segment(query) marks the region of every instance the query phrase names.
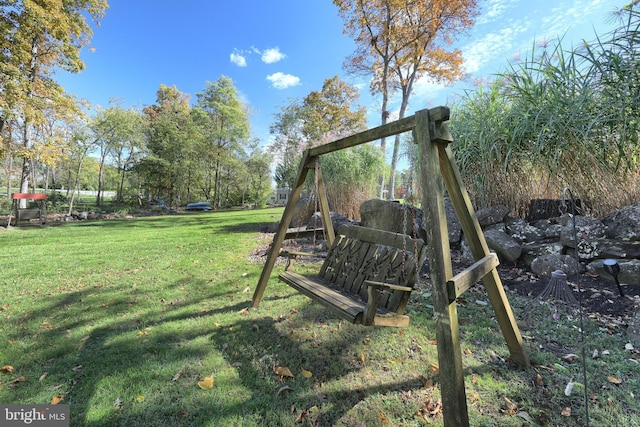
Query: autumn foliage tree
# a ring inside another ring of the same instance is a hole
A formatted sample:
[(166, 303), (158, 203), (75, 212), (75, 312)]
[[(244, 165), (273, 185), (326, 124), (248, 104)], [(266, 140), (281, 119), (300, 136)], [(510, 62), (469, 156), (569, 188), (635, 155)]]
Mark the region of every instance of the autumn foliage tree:
[[(472, 26), (478, 13), (477, 0), (333, 0), (344, 22), (344, 33), (354, 38), (356, 50), (345, 62), (344, 68), (349, 72), (371, 76), (370, 85), (371, 94), (382, 96), (381, 124), (386, 124), (390, 116), (389, 107), (390, 99), (397, 92), (402, 93), (398, 115), (400, 119), (404, 117), (414, 85), (422, 77), (443, 83), (451, 83), (463, 77), (463, 59), (461, 50), (451, 48), (456, 36)], [(399, 150), (400, 140), (398, 135), (394, 144), (391, 167), (391, 179), (388, 196), (393, 198), (395, 186), (394, 179)], [(386, 153), (386, 140), (381, 141), (381, 150)], [(381, 179), (381, 189), (384, 183)]]
[[(46, 122), (46, 112), (55, 110), (59, 116), (67, 117), (78, 109), (75, 102), (53, 78), (55, 70), (62, 69), (71, 72), (80, 72), (85, 66), (79, 54), (82, 47), (88, 45), (93, 31), (86, 19), (100, 20), (108, 6), (107, 0), (74, 0), (56, 1), (34, 0), (0, 0), (0, 132), (4, 138), (20, 140), (17, 156), (23, 159), (20, 191), (27, 191), (33, 164), (33, 154), (36, 147), (36, 128)], [(3, 131), (11, 121), (12, 134)]]

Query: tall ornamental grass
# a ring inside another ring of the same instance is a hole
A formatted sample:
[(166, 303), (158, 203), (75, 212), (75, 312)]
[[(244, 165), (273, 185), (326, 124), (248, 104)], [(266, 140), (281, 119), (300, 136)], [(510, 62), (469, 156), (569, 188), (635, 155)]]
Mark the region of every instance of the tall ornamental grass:
[(623, 206), (640, 200), (640, 177), (638, 167), (638, 136), (640, 96), (640, 64), (637, 51), (640, 39), (640, 12), (628, 7), (617, 14), (618, 26), (611, 32), (590, 42), (583, 41), (577, 48), (565, 49), (560, 39), (555, 45), (542, 43), (533, 48), (526, 58), (514, 64), (487, 86), (466, 94), (453, 108), (452, 132), (456, 141), (454, 150), (471, 194), (479, 207), (500, 203), (510, 205), (517, 214), (524, 215), (532, 198), (557, 198), (564, 187), (570, 187), (590, 213), (599, 217)]

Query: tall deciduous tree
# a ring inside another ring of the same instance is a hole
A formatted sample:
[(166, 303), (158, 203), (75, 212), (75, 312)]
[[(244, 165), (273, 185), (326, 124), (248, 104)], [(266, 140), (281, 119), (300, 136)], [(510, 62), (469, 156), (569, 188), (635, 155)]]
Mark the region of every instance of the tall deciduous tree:
[(119, 182), (117, 190), (117, 201), (122, 203), (126, 174), (134, 165), (144, 146), (144, 133), (142, 115), (137, 111), (130, 109), (125, 109), (117, 105), (113, 105), (99, 112), (92, 118), (91, 128), (96, 138), (96, 144), (99, 156), (99, 164), (97, 198), (97, 204), (101, 205), (104, 188), (104, 179), (105, 161), (111, 159), (117, 168), (119, 176)]
[[(304, 149), (340, 138), (366, 128), (365, 108), (357, 104), (359, 94), (356, 88), (342, 81), (336, 77), (325, 80), (321, 91), (313, 91), (301, 101), (293, 101), (276, 116), (277, 120), (271, 127), (271, 132), (276, 136), (276, 142), (272, 145), (273, 151), (280, 155), (279, 162), (276, 168), (276, 182), (280, 185), (285, 182), (292, 186), (296, 178), (300, 157)], [(327, 195), (330, 204), (335, 210), (351, 217), (357, 217), (359, 202), (371, 196), (371, 178), (376, 176), (381, 168), (381, 162), (376, 159), (372, 152), (378, 150), (367, 145), (322, 156), (323, 178), (327, 184)]]
[(313, 91), (303, 99), (304, 117), (302, 131), (308, 141), (313, 145), (329, 138), (335, 139), (366, 129), (366, 110), (363, 106), (357, 105), (359, 94), (358, 90), (335, 76), (325, 80), (321, 91)]
[(167, 198), (170, 206), (180, 203), (182, 189), (186, 187), (185, 183), (189, 170), (189, 163), (192, 158), (193, 145), (197, 137), (197, 130), (193, 122), (189, 102), (189, 96), (179, 91), (175, 86), (169, 87), (161, 84), (157, 94), (156, 104), (143, 108), (148, 121), (147, 134), (149, 153), (137, 168), (151, 196)]
[(107, 0), (67, 0), (63, 1), (25, 0), (0, 0), (0, 133), (9, 119), (20, 121), (21, 155), (23, 159), (21, 191), (27, 191), (32, 167), (32, 152), (34, 148), (33, 127), (42, 124), (45, 119), (45, 111), (52, 108), (62, 111), (72, 111), (76, 109), (75, 103), (54, 80), (52, 76), (56, 69), (63, 69), (70, 72), (80, 72), (85, 66), (80, 57), (80, 49), (88, 43), (93, 31), (87, 21), (87, 17), (96, 20), (100, 19), (108, 6)]
[[(371, 75), (370, 92), (382, 95), (381, 124), (388, 122), (390, 97), (398, 90), (402, 95), (398, 117), (403, 119), (415, 82), (423, 76), (439, 82), (452, 82), (462, 77), (462, 54), (458, 49), (447, 50), (455, 40), (455, 36), (473, 25), (473, 19), (478, 13), (476, 0), (333, 0), (344, 22), (344, 33), (353, 37), (356, 43), (356, 51), (345, 61), (345, 68), (348, 72)], [(392, 198), (395, 186), (394, 179), (398, 156), (400, 141), (399, 135), (394, 142), (391, 169), (391, 179), (388, 197)], [(386, 140), (381, 141), (381, 150), (386, 153)]]
[(246, 145), (250, 130), (248, 115), (248, 110), (239, 98), (232, 80), (226, 76), (222, 76), (215, 82), (207, 82), (204, 91), (197, 94), (198, 106), (209, 116), (210, 126), (208, 134), (204, 136), (206, 148), (201, 154), (203, 159), (209, 163), (209, 170), (213, 170), (213, 198), (214, 206), (221, 206), (223, 198), (221, 184), (223, 170), (225, 166), (224, 162), (231, 154), (239, 152), (242, 146)]

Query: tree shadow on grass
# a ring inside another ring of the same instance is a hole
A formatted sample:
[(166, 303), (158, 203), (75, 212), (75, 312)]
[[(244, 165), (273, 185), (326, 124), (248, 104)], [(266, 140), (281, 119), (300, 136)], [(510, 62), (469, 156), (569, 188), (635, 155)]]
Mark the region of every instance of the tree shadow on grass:
[[(419, 390), (424, 384), (422, 373), (417, 371), (401, 372), (402, 361), (395, 358), (398, 352), (404, 353), (404, 348), (388, 351), (368, 351), (371, 342), (388, 342), (394, 346), (398, 330), (394, 328), (367, 328), (340, 322), (320, 304), (311, 304), (298, 309), (292, 308), (291, 313), (277, 318), (260, 316), (260, 310), (247, 312), (244, 317), (233, 324), (216, 328), (210, 337), (222, 352), (228, 363), (236, 367), (241, 383), (251, 391), (251, 399), (247, 400), (242, 409), (247, 425), (296, 425), (296, 421), (330, 427), (346, 416), (350, 410), (371, 397)], [(376, 372), (375, 366), (386, 363), (387, 359), (394, 359), (399, 365), (384, 372)], [(286, 366), (293, 376), (282, 375)]]
[[(7, 403), (48, 403), (58, 394), (71, 409), (71, 426), (154, 425), (205, 425), (203, 420), (213, 419), (220, 409), (211, 406), (206, 395), (201, 395), (196, 383), (215, 349), (207, 337), (222, 319), (243, 311), (248, 305), (246, 297), (226, 292), (211, 294), (204, 292), (182, 298), (164, 299), (162, 290), (148, 297), (154, 301), (136, 312), (136, 298), (146, 298), (147, 295), (91, 288), (66, 293), (60, 297), (51, 295), (36, 309), (15, 320), (15, 327), (6, 339), (15, 346), (11, 351), (23, 353), (17, 372), (32, 382), (47, 372), (40, 380), (39, 391), (33, 396), (33, 387), (15, 387), (1, 399)], [(233, 283), (219, 283), (217, 289), (233, 289)], [(18, 354), (3, 351), (5, 357), (19, 360)], [(183, 287), (184, 279), (164, 289)], [(190, 282), (190, 286), (204, 287), (208, 284)], [(172, 380), (181, 371), (180, 378)], [(138, 397), (148, 395), (150, 400)], [(221, 405), (227, 404), (220, 398)]]

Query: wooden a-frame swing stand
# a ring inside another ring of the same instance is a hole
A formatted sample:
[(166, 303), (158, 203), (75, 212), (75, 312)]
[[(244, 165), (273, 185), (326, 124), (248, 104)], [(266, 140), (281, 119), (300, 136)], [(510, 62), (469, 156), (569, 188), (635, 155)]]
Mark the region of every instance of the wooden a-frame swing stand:
[[(308, 172), (316, 174), (321, 215), (327, 237), (331, 246), (335, 237), (330, 217), (328, 204), (320, 171), (315, 162), (321, 155), (409, 131), (413, 132), (414, 142), (418, 144), (421, 185), (421, 200), (425, 215), (427, 242), (427, 254), (433, 291), (433, 299), (443, 411), (444, 425), (448, 427), (469, 426), (458, 324), (456, 298), (481, 279), (508, 347), (512, 361), (523, 368), (530, 365), (518, 327), (497, 271), (496, 257), (490, 252), (448, 144), (454, 142), (447, 125), (450, 113), (446, 106), (417, 111), (413, 116), (402, 119), (326, 144), (305, 150), (297, 179), (271, 247), (252, 300), (252, 307), (258, 307), (273, 269), (302, 190)], [(453, 277), (444, 203), (444, 191), (445, 187), (455, 210), (476, 263)]]

